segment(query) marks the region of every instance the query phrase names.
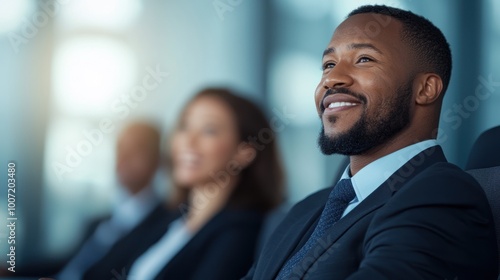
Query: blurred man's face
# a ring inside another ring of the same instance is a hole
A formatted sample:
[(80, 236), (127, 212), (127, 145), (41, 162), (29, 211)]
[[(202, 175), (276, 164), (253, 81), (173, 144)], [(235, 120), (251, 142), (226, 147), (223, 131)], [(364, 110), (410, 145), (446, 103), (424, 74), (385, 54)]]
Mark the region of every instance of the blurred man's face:
[(324, 54), (322, 67), (323, 71), (322, 78), (316, 90), (315, 101), (317, 110), (323, 125), (319, 139), (320, 149), (326, 154), (339, 153), (349, 155), (358, 155), (389, 141), (409, 124), (411, 107), (413, 79), (411, 75), (413, 69), (410, 64), (410, 50), (401, 40), (400, 34), (402, 26), (397, 20), (390, 18), (388, 26), (381, 26), (378, 34), (370, 36), (363, 32), (369, 24), (373, 24), (375, 20), (372, 14), (359, 14), (349, 18), (337, 28)]
[(120, 183), (132, 193), (138, 192), (148, 185), (154, 174), (158, 166), (159, 155), (158, 142), (158, 135), (150, 128), (137, 125), (128, 128), (124, 131), (119, 139), (117, 149), (117, 155), (116, 170)]

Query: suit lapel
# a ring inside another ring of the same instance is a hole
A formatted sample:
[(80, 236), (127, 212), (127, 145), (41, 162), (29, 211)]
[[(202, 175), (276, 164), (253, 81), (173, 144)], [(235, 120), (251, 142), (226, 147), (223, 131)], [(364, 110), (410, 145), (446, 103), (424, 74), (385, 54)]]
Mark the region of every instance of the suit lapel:
[(282, 236), (282, 238), (278, 240), (273, 240), (277, 238), (269, 238), (277, 243), (267, 242), (264, 252), (264, 257), (259, 260), (263, 266), (263, 270), (258, 269), (266, 274), (256, 278), (258, 279), (268, 279), (272, 274), (274, 279), (281, 268), (295, 250), (303, 238), (309, 236), (314, 224), (316, 223), (325, 205), (328, 194), (332, 188), (329, 188), (322, 191), (326, 194), (322, 196), (322, 200), (318, 202), (315, 206), (305, 213), (300, 213), (300, 216), (293, 215), (293, 210), (288, 214), (286, 219), (289, 219), (293, 221), (288, 222), (286, 227), (279, 227), (272, 236)]
[(401, 188), (410, 180), (423, 170), (435, 163), (446, 161), (442, 149), (438, 146), (434, 146), (423, 151), (411, 159), (394, 173), (371, 194), (349, 213), (330, 228), (324, 236), (319, 239), (315, 247), (308, 251), (303, 260), (307, 260), (309, 265), (297, 265), (294, 271), (297, 275), (301, 275), (307, 271), (325, 252), (327, 250), (332, 247), (337, 240), (351, 227), (359, 220), (382, 206)]
[(295, 275), (301, 275), (307, 271), (328, 249), (335, 245), (335, 242), (347, 231), (361, 219), (384, 205), (394, 193), (387, 188), (381, 187), (383, 188), (378, 188), (349, 213), (327, 230), (326, 234), (319, 239), (316, 245), (307, 252), (303, 259), (308, 261), (308, 265), (297, 265), (293, 273)]

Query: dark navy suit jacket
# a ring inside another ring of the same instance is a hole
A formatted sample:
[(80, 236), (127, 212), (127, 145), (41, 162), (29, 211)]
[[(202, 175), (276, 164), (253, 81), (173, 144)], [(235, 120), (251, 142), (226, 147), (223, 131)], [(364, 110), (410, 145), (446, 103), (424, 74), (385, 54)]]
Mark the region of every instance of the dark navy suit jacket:
[[(404, 165), (355, 208), (329, 229), (327, 233), (294, 269), (291, 279), (441, 279), (457, 280), (474, 279), (496, 279), (498, 274), (496, 241), (492, 215), (485, 195), (482, 189), (472, 177), (457, 167), (447, 162), (440, 147), (436, 146), (421, 152)], [(257, 261), (244, 279), (274, 279), (283, 265), (307, 240), (313, 231), (332, 188), (327, 188), (312, 195), (297, 204), (274, 232), (264, 247)]]

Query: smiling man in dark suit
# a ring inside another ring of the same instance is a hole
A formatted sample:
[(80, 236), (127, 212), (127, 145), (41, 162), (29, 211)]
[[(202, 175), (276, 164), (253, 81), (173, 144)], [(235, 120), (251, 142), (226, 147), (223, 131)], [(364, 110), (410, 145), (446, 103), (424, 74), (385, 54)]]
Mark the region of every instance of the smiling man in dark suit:
[(323, 153), (350, 155), (350, 164), (335, 187), (317, 192), (297, 204), (272, 235), (245, 279), (496, 279), (498, 274), (496, 242), (491, 211), (483, 191), (475, 180), (457, 167), (447, 162), (440, 147), (435, 140), (443, 98), (451, 76), (451, 50), (442, 32), (426, 19), (407, 11), (384, 6), (363, 6), (351, 12), (346, 20), (337, 27), (323, 57), (323, 74), (315, 94), (316, 108), (323, 124), (319, 139), (319, 145)]

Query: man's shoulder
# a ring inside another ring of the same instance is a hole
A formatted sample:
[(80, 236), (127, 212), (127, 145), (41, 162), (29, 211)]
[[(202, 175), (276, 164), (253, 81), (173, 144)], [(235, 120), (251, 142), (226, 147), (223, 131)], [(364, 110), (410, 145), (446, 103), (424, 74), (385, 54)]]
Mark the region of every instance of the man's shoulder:
[(422, 172), (416, 176), (415, 175), (414, 181), (424, 181), (431, 182), (435, 185), (439, 184), (443, 187), (451, 187), (456, 188), (461, 186), (466, 187), (470, 187), (472, 186), (477, 189), (481, 189), (479, 183), (469, 174), (457, 166), (451, 163), (445, 162), (439, 162), (430, 166)]
[(459, 201), (470, 200), (478, 200), (485, 201), (485, 197), (484, 192), (478, 182), (469, 174), (457, 166), (447, 162), (439, 162), (433, 164), (407, 181), (394, 197), (394, 198), (403, 196), (411, 198), (418, 201), (419, 196), (424, 201), (449, 201), (451, 204), (453, 200), (459, 199)]

